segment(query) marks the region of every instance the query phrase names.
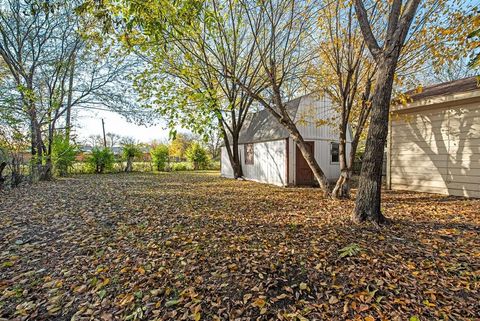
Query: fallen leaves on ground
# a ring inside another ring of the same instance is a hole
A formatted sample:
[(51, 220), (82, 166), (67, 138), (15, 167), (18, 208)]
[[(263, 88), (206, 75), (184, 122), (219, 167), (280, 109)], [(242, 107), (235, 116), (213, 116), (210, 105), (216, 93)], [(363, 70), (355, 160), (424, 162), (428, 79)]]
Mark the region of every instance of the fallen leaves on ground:
[(83, 175), (39, 184), (0, 195), (0, 319), (27, 320), (281, 320), (391, 320), (476, 319), (480, 314), (480, 201), (415, 193), (385, 192), (383, 210), (394, 224), (379, 229), (372, 225), (353, 225), (349, 218), (354, 202), (322, 199), (320, 190), (307, 188), (284, 188), (218, 178), (216, 173)]

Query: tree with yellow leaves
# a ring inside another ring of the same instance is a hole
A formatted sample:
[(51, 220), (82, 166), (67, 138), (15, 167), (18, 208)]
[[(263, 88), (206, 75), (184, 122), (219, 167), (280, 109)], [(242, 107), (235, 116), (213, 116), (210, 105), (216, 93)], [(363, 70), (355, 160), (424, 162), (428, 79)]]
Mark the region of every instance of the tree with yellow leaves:
[[(358, 145), (370, 112), (370, 91), (373, 77), (375, 73), (375, 65), (369, 58), (366, 46), (355, 18), (355, 12), (349, 0), (328, 3), (319, 15), (318, 24), (320, 39), (317, 49), (319, 61), (311, 65), (308, 76), (311, 81), (310, 85), (318, 94), (327, 96), (337, 106), (339, 118), (333, 121), (338, 124), (339, 142), (339, 161), (341, 173), (332, 192), (333, 198), (348, 198), (350, 193), (350, 180), (352, 173), (352, 168)], [(347, 156), (347, 132), (350, 126), (353, 130), (350, 150)]]

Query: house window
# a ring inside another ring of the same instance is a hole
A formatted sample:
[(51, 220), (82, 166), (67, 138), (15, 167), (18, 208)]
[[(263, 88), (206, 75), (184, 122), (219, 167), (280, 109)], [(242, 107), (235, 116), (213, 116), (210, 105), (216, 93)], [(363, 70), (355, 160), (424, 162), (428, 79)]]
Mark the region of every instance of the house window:
[(339, 143), (333, 142), (331, 144), (331, 163), (338, 163), (339, 161)]
[(245, 157), (245, 164), (248, 164), (253, 165), (254, 163), (254, 145), (252, 144), (246, 144), (244, 145)]

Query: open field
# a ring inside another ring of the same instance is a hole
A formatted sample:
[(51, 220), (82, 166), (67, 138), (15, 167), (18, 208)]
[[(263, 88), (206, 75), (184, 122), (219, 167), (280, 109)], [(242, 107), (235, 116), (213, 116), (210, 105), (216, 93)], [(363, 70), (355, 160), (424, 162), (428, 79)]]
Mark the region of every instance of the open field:
[(394, 220), (392, 225), (379, 229), (370, 225), (353, 225), (348, 219), (354, 203), (321, 199), (319, 189), (281, 188), (254, 183), (222, 179), (214, 172), (156, 173), (81, 175), (38, 184), (29, 189), (25, 187), (0, 195), (0, 320), (105, 320), (229, 320), (436, 320), (478, 320), (480, 313), (480, 200), (467, 200), (415, 193), (385, 192), (383, 205), (386, 215)]

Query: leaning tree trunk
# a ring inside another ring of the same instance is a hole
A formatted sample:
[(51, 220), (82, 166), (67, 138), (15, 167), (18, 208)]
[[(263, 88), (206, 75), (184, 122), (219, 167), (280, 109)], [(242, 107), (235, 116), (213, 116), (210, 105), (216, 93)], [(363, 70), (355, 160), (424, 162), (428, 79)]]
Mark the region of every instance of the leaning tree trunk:
[(379, 64), (372, 103), (371, 115), (371, 119), (366, 142), (366, 146), (361, 171), (359, 185), (354, 213), (352, 218), (355, 222), (372, 221), (379, 224), (387, 222), (381, 211), (381, 196), (382, 170), (384, 151), (388, 130), (389, 113), (394, 74), (396, 63), (385, 59)]
[(315, 178), (319, 184), (323, 192), (328, 196), (330, 193), (328, 181), (324, 173), (318, 164), (313, 155), (308, 148), (302, 136), (294, 124), (291, 124), (287, 121), (285, 119), (283, 124), (289, 132), (291, 137), (298, 147), (302, 155), (312, 171)]
[(336, 199), (346, 199), (350, 198), (350, 183), (352, 172), (351, 174), (351, 169), (350, 167), (346, 167), (342, 169), (341, 168), (340, 175), (332, 192), (332, 197)]

